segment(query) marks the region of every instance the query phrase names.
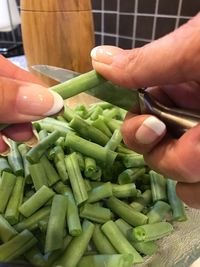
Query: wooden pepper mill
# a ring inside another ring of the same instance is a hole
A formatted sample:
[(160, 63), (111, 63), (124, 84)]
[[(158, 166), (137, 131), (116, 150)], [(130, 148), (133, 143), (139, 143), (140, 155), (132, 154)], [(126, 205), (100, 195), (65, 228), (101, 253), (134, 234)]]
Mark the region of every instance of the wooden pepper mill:
[[(29, 67), (36, 64), (45, 64), (70, 69), (82, 73), (86, 72), (92, 69), (90, 54), (91, 49), (94, 47), (94, 34), (93, 19), (91, 9), (91, 0), (21, 0), (21, 13), (22, 33), (24, 49), (27, 60), (28, 66)], [(46, 84), (50, 85), (56, 84), (53, 81), (35, 72)]]

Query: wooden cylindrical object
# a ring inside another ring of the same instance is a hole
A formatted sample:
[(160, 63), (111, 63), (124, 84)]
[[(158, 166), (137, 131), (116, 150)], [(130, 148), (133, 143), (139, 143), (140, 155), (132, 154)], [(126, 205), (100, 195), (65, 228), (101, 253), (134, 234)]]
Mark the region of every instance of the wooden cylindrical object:
[[(91, 49), (94, 47), (94, 34), (93, 19), (91, 9), (91, 4), (90, 0), (44, 0), (40, 1), (36, 0), (21, 0), (21, 9), (22, 31), (24, 49), (28, 64), (29, 67), (36, 64), (45, 64), (70, 69), (82, 73), (86, 72), (92, 69), (90, 54)], [(40, 75), (40, 76), (48, 85), (52, 85), (52, 81)]]

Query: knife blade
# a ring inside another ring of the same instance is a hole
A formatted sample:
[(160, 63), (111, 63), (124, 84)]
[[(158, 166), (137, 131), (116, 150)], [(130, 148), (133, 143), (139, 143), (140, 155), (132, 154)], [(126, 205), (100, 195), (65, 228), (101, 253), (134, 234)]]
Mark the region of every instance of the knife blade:
[[(167, 107), (160, 103), (151, 96), (148, 92), (143, 89), (131, 89), (123, 88), (119, 86), (115, 85), (108, 81), (104, 81), (106, 82), (89, 90), (85, 91), (85, 92), (102, 100), (110, 103), (137, 114), (143, 113), (156, 115), (159, 118), (167, 125), (168, 129), (175, 137), (179, 137), (189, 129), (197, 125), (200, 121), (200, 113), (195, 111), (170, 107)], [(69, 78), (77, 77), (79, 74), (70, 70), (60, 68), (52, 66), (46, 65), (35, 65), (31, 67), (37, 71), (53, 79), (62, 83), (66, 81)]]

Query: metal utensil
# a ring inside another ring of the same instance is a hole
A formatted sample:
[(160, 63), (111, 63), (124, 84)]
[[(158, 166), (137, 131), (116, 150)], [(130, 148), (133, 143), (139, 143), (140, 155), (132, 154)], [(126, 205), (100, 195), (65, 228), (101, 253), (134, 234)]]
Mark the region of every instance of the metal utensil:
[[(147, 114), (151, 114), (155, 115), (163, 121), (168, 127), (169, 131), (177, 137), (181, 136), (185, 132), (196, 125), (200, 122), (200, 113), (190, 110), (168, 107), (167, 107), (160, 103), (151, 96), (148, 92), (143, 89), (132, 89), (122, 88), (119, 86), (113, 84), (112, 89), (107, 90), (107, 85), (109, 82), (106, 84), (105, 82), (104, 86), (96, 87), (85, 92), (89, 94), (96, 97), (104, 101), (111, 103), (124, 109), (132, 112), (138, 114), (142, 113)], [(61, 83), (67, 80), (79, 75), (79, 73), (73, 71), (52, 66), (44, 65), (36, 65), (31, 67), (40, 73), (49, 77)]]

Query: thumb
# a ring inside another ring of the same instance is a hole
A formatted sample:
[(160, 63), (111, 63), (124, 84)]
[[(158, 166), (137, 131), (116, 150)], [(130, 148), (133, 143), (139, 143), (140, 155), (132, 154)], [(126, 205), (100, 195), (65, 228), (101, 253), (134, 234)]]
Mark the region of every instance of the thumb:
[(40, 85), (25, 82), (11, 79), (3, 77), (0, 77), (0, 123), (20, 123), (27, 122), (39, 119), (43, 117), (52, 115), (58, 112), (62, 109), (63, 105), (63, 100), (60, 95), (54, 92), (50, 91), (46, 88)]
[(155, 41), (140, 48), (129, 50), (123, 50), (123, 49), (111, 46), (101, 46), (94, 48), (91, 52), (93, 67), (100, 73), (109, 80), (110, 80), (117, 84), (128, 87), (143, 87), (168, 84), (173, 84), (186, 81), (199, 79), (199, 70), (200, 58), (199, 54), (200, 32), (199, 23), (200, 25), (200, 12), (199, 14), (183, 26), (171, 33)]

